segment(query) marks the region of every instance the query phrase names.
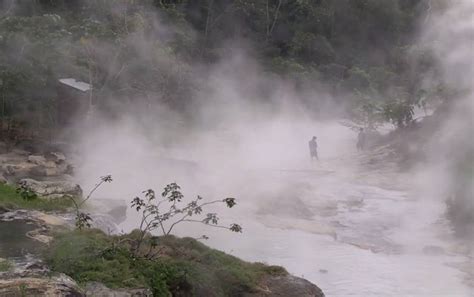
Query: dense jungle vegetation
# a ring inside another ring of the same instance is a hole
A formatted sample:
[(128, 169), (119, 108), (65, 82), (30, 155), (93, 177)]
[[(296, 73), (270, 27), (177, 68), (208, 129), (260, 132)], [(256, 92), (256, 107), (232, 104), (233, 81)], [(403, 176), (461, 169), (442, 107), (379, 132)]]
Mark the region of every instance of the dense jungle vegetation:
[[(0, 21), (0, 73), (1, 117), (4, 126), (25, 125), (39, 129), (57, 126), (57, 117), (55, 108), (57, 80), (68, 76), (94, 85), (94, 98), (109, 110), (141, 101), (148, 105), (166, 105), (182, 112), (188, 111), (195, 102), (199, 90), (205, 87), (206, 70), (211, 65), (230, 59), (229, 51), (242, 49), (262, 65), (265, 75), (272, 78), (282, 78), (297, 90), (328, 92), (332, 101), (346, 113), (368, 124), (374, 124), (380, 118), (402, 127), (412, 119), (412, 106), (425, 104), (426, 98), (443, 96), (444, 88), (439, 84), (421, 85), (423, 75), (428, 71), (434, 72), (434, 64), (427, 50), (414, 43), (421, 18), (431, 6), (422, 0), (319, 0), (315, 1), (261, 0), (135, 1), (33, 0), (2, 1)], [(309, 95), (301, 101), (316, 113), (321, 112), (321, 98)], [(262, 84), (257, 90), (261, 96), (258, 100), (264, 100), (272, 88), (271, 84)]]

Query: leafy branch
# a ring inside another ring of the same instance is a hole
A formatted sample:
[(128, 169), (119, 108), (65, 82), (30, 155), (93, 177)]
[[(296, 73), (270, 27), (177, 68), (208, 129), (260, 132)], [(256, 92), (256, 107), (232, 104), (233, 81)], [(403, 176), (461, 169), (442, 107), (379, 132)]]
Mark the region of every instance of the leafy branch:
[(80, 229), (89, 228), (91, 227), (91, 223), (92, 219), (90, 215), (88, 213), (81, 211), (81, 208), (84, 204), (87, 201), (91, 198), (93, 193), (103, 184), (112, 182), (112, 177), (111, 175), (108, 175), (100, 177), (100, 182), (95, 185), (85, 198), (80, 201), (75, 201), (77, 200), (70, 196), (65, 196), (67, 197), (71, 200), (74, 206), (76, 214), (75, 222), (76, 228)]
[[(241, 226), (234, 223), (228, 226), (219, 224), (219, 216), (215, 213), (207, 213), (203, 215), (204, 208), (212, 204), (225, 203), (227, 207), (231, 208), (235, 206), (236, 202), (235, 198), (228, 198), (206, 202), (203, 202), (203, 198), (199, 195), (193, 200), (188, 203), (183, 205), (184, 196), (179, 185), (175, 183), (171, 183), (166, 186), (161, 194), (161, 198), (157, 198), (155, 191), (151, 189), (143, 191), (144, 198), (136, 197), (131, 201), (131, 207), (142, 214), (139, 229), (140, 234), (134, 250), (137, 254), (146, 235), (158, 229), (162, 235), (170, 235), (176, 225), (186, 222), (201, 223), (212, 227), (226, 229), (235, 232), (242, 232)], [(205, 240), (208, 236), (202, 236)]]

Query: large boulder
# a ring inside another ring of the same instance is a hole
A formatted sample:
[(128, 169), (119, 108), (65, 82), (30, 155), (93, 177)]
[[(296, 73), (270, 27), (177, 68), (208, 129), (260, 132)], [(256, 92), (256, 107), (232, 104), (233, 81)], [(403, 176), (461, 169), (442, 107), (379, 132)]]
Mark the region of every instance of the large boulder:
[(8, 183), (8, 179), (1, 173), (0, 174), (0, 184), (6, 184)]
[(19, 163), (5, 163), (1, 165), (1, 169), (3, 173), (7, 176), (12, 178), (16, 180), (23, 178), (29, 177), (33, 176), (33, 171), (38, 165), (32, 163), (26, 162), (21, 162)]
[(49, 162), (53, 164), (48, 164), (48, 162), (44, 156), (38, 155), (31, 155), (27, 157), (28, 162), (38, 165), (45, 166), (54, 166), (54, 162)]
[(40, 296), (59, 297), (63, 296), (76, 297), (84, 297), (85, 295), (76, 283), (72, 279), (62, 273), (61, 275), (49, 278), (37, 277), (30, 277), (6, 279), (0, 279), (0, 296), (12, 297), (33, 296)]
[(2, 141), (0, 141), (0, 154), (4, 154), (8, 152), (8, 148), (6, 143)]
[(110, 221), (116, 224), (120, 224), (126, 220), (127, 210), (129, 206), (126, 200), (122, 200), (106, 199), (92, 199), (94, 200), (89, 202), (95, 210), (100, 210), (100, 213), (104, 214), (108, 216)]
[(259, 288), (258, 292), (250, 293), (243, 295), (246, 297), (323, 297), (325, 296), (321, 289), (312, 283), (304, 279), (290, 275), (282, 275), (278, 276), (268, 276), (263, 278), (260, 282), (258, 286)]
[(52, 176), (58, 176), (68, 174), (72, 171), (72, 166), (66, 162), (65, 156), (61, 153), (52, 152), (45, 155), (46, 156), (38, 155), (32, 155), (28, 156), (28, 162), (37, 165), (31, 169), (31, 176), (43, 176), (47, 177)]
[(50, 177), (58, 177), (71, 174), (73, 169), (73, 167), (68, 163), (64, 154), (56, 152), (50, 152), (43, 155), (36, 155), (16, 149), (6, 154), (0, 154), (0, 172), (2, 172), (5, 177), (14, 182), (15, 182), (23, 178), (27, 178), (46, 179)]
[(45, 158), (49, 161), (50, 161), (54, 162), (58, 164), (64, 162), (66, 162), (66, 157), (63, 153), (57, 152), (49, 152), (45, 154)]
[(20, 182), (21, 185), (27, 188), (43, 198), (49, 199), (60, 198), (67, 196), (74, 198), (82, 197), (83, 191), (79, 185), (68, 181), (39, 181), (32, 179), (22, 179)]

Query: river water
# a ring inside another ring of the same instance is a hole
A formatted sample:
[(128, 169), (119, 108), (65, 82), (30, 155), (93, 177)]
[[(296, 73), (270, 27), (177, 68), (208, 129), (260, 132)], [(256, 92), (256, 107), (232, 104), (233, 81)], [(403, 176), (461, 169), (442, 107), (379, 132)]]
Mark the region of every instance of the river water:
[[(457, 262), (474, 264), (470, 259), (451, 252), (452, 243), (445, 236), (451, 233), (447, 224), (442, 218), (443, 203), (431, 200), (418, 199), (408, 190), (387, 188), (380, 171), (377, 178), (368, 173), (338, 174), (337, 170), (331, 173), (311, 172), (286, 172), (273, 176), (279, 183), (287, 182), (305, 190), (288, 195), (272, 197), (276, 199), (263, 204), (269, 210), (252, 213), (250, 206), (243, 222), (245, 231), (238, 240), (233, 239), (234, 234), (211, 237), (210, 245), (251, 261), (260, 261), (284, 266), (293, 274), (304, 277), (319, 285), (328, 296), (474, 296), (474, 289), (464, 284), (465, 275), (450, 265)], [(304, 208), (292, 207), (296, 199), (314, 214), (308, 215), (304, 210), (302, 216), (297, 213)], [(330, 161), (319, 165), (326, 167), (335, 165)], [(288, 199), (290, 203), (281, 203), (278, 199)], [(379, 184), (373, 182), (380, 178)], [(233, 220), (240, 220), (237, 215)]]
[[(237, 197), (238, 206), (230, 210), (224, 208), (208, 209), (220, 213), (222, 224), (239, 223), (245, 229), (241, 235), (196, 224), (180, 225), (174, 232), (180, 236), (200, 237), (203, 233), (210, 237), (206, 244), (246, 260), (284, 266), (292, 274), (306, 278), (321, 287), (327, 296), (457, 296), (474, 297), (473, 288), (465, 283), (469, 275), (454, 267), (461, 264), (469, 270), (474, 267), (471, 258), (458, 252), (448, 223), (443, 219), (444, 201), (418, 188), (419, 175), (400, 174), (395, 163), (371, 161), (375, 152), (357, 153), (354, 148), (355, 134), (342, 127), (328, 128), (320, 150), (321, 161), (310, 163), (307, 159), (307, 146), (297, 144), (305, 135), (312, 135), (307, 131), (292, 129), (271, 129), (279, 133), (265, 133), (266, 141), (278, 152), (269, 156), (265, 147), (251, 147), (253, 143), (261, 143), (262, 131), (257, 131), (246, 145), (241, 156), (238, 150), (219, 155), (225, 148), (212, 143), (210, 153), (202, 154), (175, 151), (172, 158), (196, 161), (192, 167), (185, 161), (180, 172), (180, 162), (156, 162), (155, 157), (146, 154), (154, 148), (108, 138), (108, 148), (88, 143), (94, 150), (82, 160), (83, 180), (80, 184), (92, 186), (95, 181), (89, 174), (108, 168), (103, 174), (112, 174), (114, 182), (100, 190), (96, 195), (128, 200), (147, 188), (160, 186), (170, 181), (169, 176), (177, 177), (176, 181), (183, 187), (185, 196), (199, 194), (207, 198), (226, 197), (231, 193)], [(120, 227), (126, 232), (137, 227), (138, 215), (130, 208), (126, 220)], [(285, 140), (278, 146), (279, 136)], [(295, 154), (303, 157), (294, 159)]]

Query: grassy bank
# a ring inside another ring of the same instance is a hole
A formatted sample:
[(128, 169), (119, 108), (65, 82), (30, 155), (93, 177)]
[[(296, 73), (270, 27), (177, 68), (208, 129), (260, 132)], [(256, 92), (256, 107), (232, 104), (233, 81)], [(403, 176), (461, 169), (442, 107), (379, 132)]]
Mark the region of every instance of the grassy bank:
[(29, 200), (22, 198), (20, 194), (16, 192), (16, 188), (5, 184), (0, 184), (0, 208), (13, 209), (33, 209), (45, 211), (60, 210), (65, 210), (72, 206), (72, 202), (67, 199), (45, 199), (37, 198)]
[(259, 279), (266, 275), (286, 275), (287, 271), (283, 267), (269, 266), (258, 263), (249, 263), (208, 247), (194, 239), (188, 238), (179, 238), (172, 236), (160, 237), (154, 243), (148, 242), (143, 250), (152, 251), (153, 257), (136, 256), (131, 251), (130, 247), (125, 243), (133, 240), (134, 234), (119, 236), (109, 236), (97, 230), (87, 230), (59, 234), (51, 245), (46, 258), (53, 271), (66, 273), (81, 284), (91, 281), (101, 282), (111, 288), (128, 287), (134, 288), (141, 287), (150, 288), (155, 296), (216, 296), (239, 296), (247, 292), (252, 292), (256, 289)]
[(8, 260), (0, 258), (0, 272), (4, 272), (9, 271), (12, 267), (12, 265)]

